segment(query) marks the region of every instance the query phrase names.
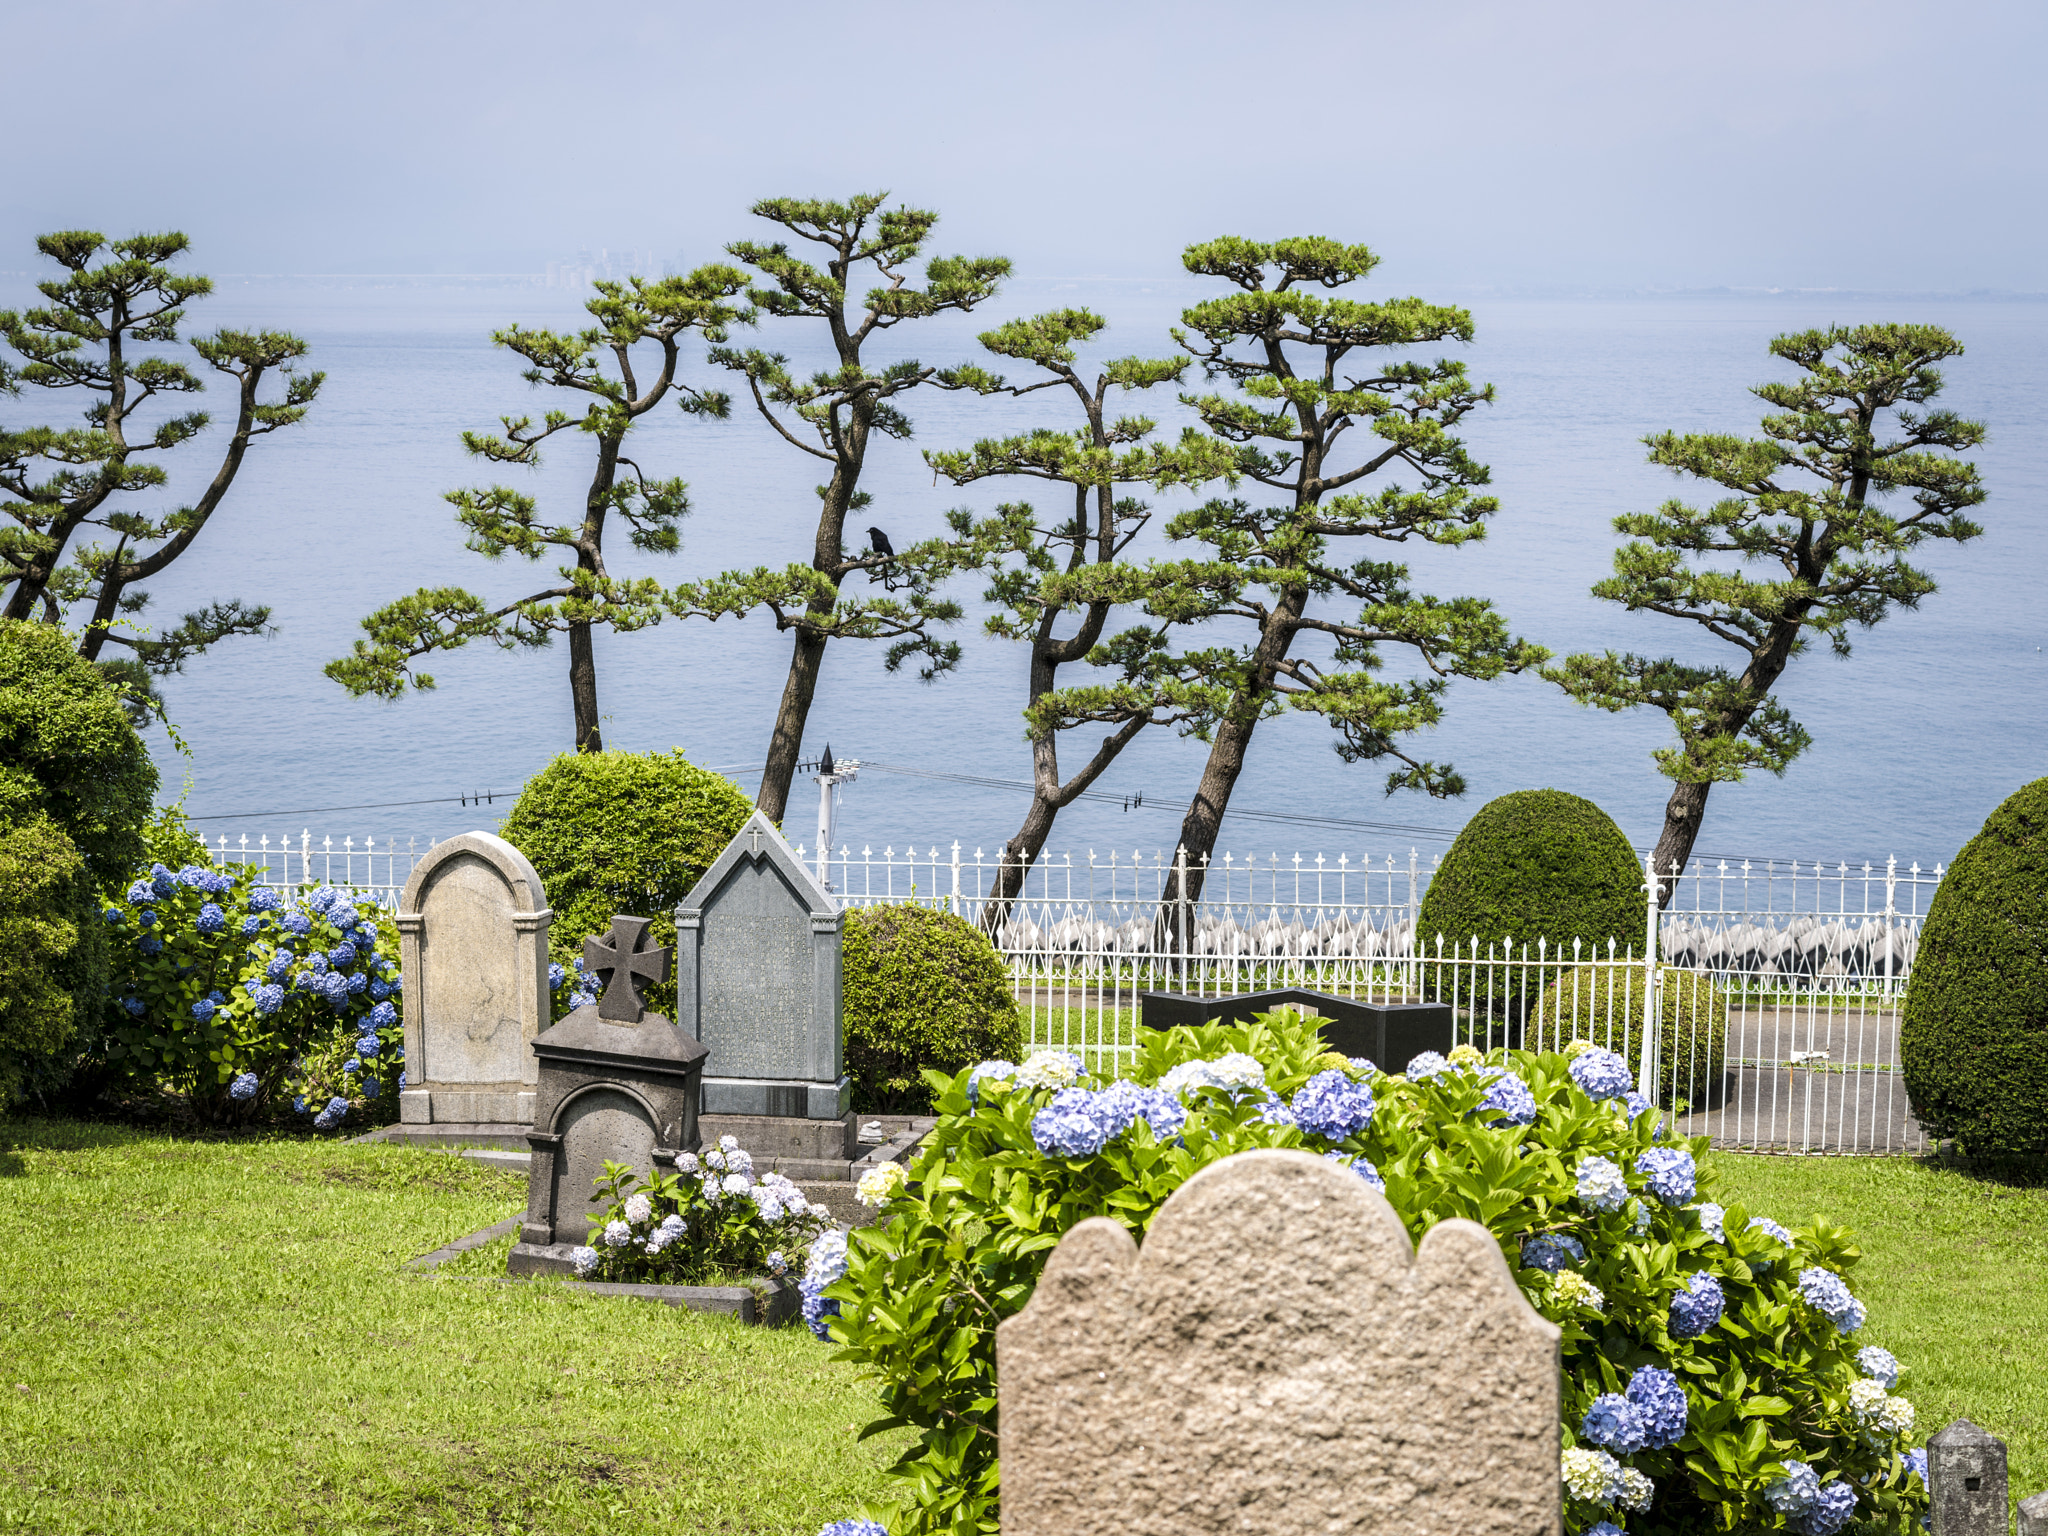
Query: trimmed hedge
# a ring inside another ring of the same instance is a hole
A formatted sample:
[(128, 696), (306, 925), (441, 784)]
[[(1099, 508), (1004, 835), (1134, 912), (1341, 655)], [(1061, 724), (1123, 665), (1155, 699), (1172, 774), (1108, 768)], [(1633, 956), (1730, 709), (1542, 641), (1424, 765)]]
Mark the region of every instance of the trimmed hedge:
[(981, 930), (956, 915), (913, 905), (860, 908), (847, 913), (842, 949), (846, 1070), (853, 1080), (853, 1108), (867, 1113), (926, 1113), (932, 1105), (932, 1090), (920, 1074), (928, 1068), (952, 1076), (984, 1059), (1017, 1059), (1022, 1047), (1019, 1014), (1003, 961)]
[[(21, 1099), (32, 1080), (51, 1076), (61, 1052), (77, 1032), (76, 990), (95, 972), (105, 977), (104, 947), (89, 941), (98, 938), (93, 884), (73, 843), (48, 817), (35, 815), (22, 819), (0, 817), (0, 1108)], [(89, 937), (81, 953), (81, 930)]]
[[(1543, 994), (1540, 1006), (1527, 1023), (1526, 1048), (1532, 1051), (1561, 1051), (1572, 1038), (1586, 1039), (1624, 1056), (1632, 1072), (1640, 1073), (1643, 1047), (1643, 968), (1602, 966), (1566, 968)], [(1695, 1108), (1721, 1101), (1729, 1010), (1725, 989), (1698, 973), (1664, 966), (1661, 990), (1661, 1039), (1657, 1098), (1667, 1106), (1682, 1098)]]
[(1931, 904), (1911, 973), (1901, 1027), (1901, 1061), (1913, 1112), (1930, 1134), (1957, 1139), (1971, 1157), (2002, 1159), (2048, 1157), (2048, 777), (2029, 783), (2001, 804), (1953, 861)]
[[(1475, 936), (1483, 956), (1488, 945), (1510, 940), (1533, 951), (1538, 940), (1547, 940), (1547, 954), (1571, 956), (1574, 939), (1605, 956), (1609, 939), (1640, 955), (1646, 928), (1642, 869), (1620, 827), (1593, 802), (1560, 790), (1515, 791), (1487, 803), (1467, 822), (1431, 880), (1418, 914), (1417, 948), (1433, 955), (1439, 933), (1447, 955), (1454, 946), (1469, 954)], [(1507, 987), (1506, 1001), (1518, 999), (1523, 982), (1519, 970), (1495, 981)]]
[[(615, 913), (651, 917), (647, 943), (671, 947), (675, 942), (674, 909), (750, 817), (753, 802), (731, 781), (688, 762), (680, 750), (666, 753), (604, 752), (560, 755), (528, 782), (500, 834), (530, 859), (543, 881), (551, 909), (550, 950), (555, 961), (572, 968), (586, 937), (606, 932)], [(675, 987), (672, 981), (642, 990), (649, 1009), (674, 1017)], [(556, 992), (558, 1006), (567, 998), (567, 987)]]

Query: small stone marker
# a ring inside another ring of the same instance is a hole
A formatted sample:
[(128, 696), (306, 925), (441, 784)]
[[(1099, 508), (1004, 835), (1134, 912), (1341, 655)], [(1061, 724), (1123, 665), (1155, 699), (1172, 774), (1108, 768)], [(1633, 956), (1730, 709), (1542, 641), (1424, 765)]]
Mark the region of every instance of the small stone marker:
[(2021, 1501), (2018, 1506), (2017, 1536), (2048, 1536), (2048, 1492), (2043, 1492)]
[(438, 842), (413, 870), (399, 901), (407, 1087), (400, 1094), (401, 1124), (524, 1125), (532, 1121), (537, 1071), (529, 1045), (546, 1024), (550, 1006), (547, 979), (548, 932), (551, 916), (541, 879), (522, 853), (494, 834), (479, 831)]
[(534, 1040), (531, 1050), (538, 1064), (537, 1117), (527, 1140), (532, 1150), (527, 1216), (507, 1265), (512, 1274), (553, 1272), (569, 1269), (568, 1249), (587, 1240), (590, 1216), (604, 1209), (594, 1185), (608, 1160), (630, 1164), (644, 1175), (672, 1166), (678, 1154), (698, 1148), (697, 1101), (706, 1051), (663, 1016), (644, 1012), (637, 994), (638, 979), (660, 980), (667, 972), (668, 950), (642, 947), (651, 919), (615, 915), (607, 938), (585, 940), (586, 965), (611, 974), (602, 1002), (578, 1008)]
[(2008, 1494), (2007, 1451), (2004, 1443), (1967, 1419), (1958, 1419), (1929, 1438), (1927, 1448), (1933, 1536), (2006, 1536), (2008, 1529)]
[(1233, 1155), (1200, 1171), (1166, 1201), (1140, 1249), (1116, 1221), (1094, 1217), (1064, 1234), (1025, 1310), (1001, 1323), (997, 1333), (1003, 1536), (1287, 1536), (1326, 1531), (1400, 1531), (1405, 1536), (1560, 1536), (1559, 1331), (1526, 1303), (1493, 1237), (1477, 1223), (1453, 1218), (1429, 1230), (1417, 1254), (1393, 1208), (1355, 1172), (1300, 1150), (1260, 1150)]
[(840, 949), (843, 919), (836, 902), (765, 817), (757, 810), (676, 910), (678, 1025), (709, 1050), (702, 1109), (705, 1114), (842, 1119), (850, 1107), (851, 1084), (844, 1072)]

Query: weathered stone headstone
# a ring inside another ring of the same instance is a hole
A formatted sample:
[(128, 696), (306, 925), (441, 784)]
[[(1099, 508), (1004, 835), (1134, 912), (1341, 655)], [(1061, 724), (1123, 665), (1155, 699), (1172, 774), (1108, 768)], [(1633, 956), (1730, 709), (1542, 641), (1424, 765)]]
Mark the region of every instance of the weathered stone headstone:
[(840, 1121), (848, 1113), (852, 1085), (843, 1070), (840, 949), (843, 919), (836, 902), (758, 810), (676, 909), (678, 1025), (708, 1049), (702, 1109), (706, 1115), (770, 1116)]
[(401, 938), (407, 1086), (400, 1096), (400, 1125), (524, 1126), (532, 1121), (537, 1070), (530, 1046), (550, 1013), (547, 973), (548, 932), (551, 916), (541, 879), (522, 853), (494, 834), (479, 831), (438, 842), (415, 867), (401, 895), (397, 917)]
[(667, 975), (668, 951), (644, 946), (648, 918), (614, 916), (609, 935), (585, 941), (585, 965), (610, 977), (600, 1003), (579, 1008), (534, 1039), (531, 1049), (539, 1068), (535, 1124), (527, 1139), (532, 1152), (527, 1216), (507, 1265), (511, 1274), (566, 1270), (570, 1248), (587, 1240), (590, 1216), (604, 1209), (595, 1187), (607, 1161), (627, 1163), (644, 1175), (671, 1169), (678, 1154), (698, 1148), (697, 1101), (706, 1051), (663, 1016), (644, 1012), (638, 994), (639, 980), (659, 981)]
[(1927, 1471), (1933, 1536), (2006, 1536), (2008, 1529), (2008, 1485), (2007, 1450), (2004, 1442), (1968, 1420), (1960, 1418), (1930, 1437), (1927, 1446)]
[(2048, 1536), (2048, 1492), (2042, 1492), (2021, 1501), (2018, 1506), (2017, 1536)]
[(1234, 1155), (1199, 1172), (1167, 1200), (1140, 1249), (1121, 1225), (1102, 1217), (1079, 1223), (1060, 1240), (1027, 1307), (997, 1329), (1004, 1536), (1295, 1536), (1302, 1532), (1399, 1530), (1406, 1536), (1553, 1536), (1563, 1531), (1559, 1461), (1559, 1330), (1529, 1307), (1486, 1228), (1459, 1218), (1432, 1227), (1417, 1254), (1393, 1209), (1353, 1171), (1299, 1150), (1260, 1150)]

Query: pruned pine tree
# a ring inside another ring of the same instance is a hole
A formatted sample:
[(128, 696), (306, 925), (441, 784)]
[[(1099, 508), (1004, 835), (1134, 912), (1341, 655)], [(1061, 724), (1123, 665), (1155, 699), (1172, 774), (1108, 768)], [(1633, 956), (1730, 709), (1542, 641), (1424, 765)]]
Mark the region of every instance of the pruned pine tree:
[[(199, 374), (163, 350), (176, 345), (185, 305), (212, 292), (209, 278), (171, 269), (190, 244), (176, 232), (109, 241), (98, 232), (69, 231), (38, 237), (37, 250), (65, 270), (63, 276), (38, 283), (46, 306), (0, 313), (0, 335), (22, 362), (0, 361), (0, 392), (19, 397), (22, 385), (84, 393), (83, 427), (0, 428), (0, 587), (7, 594), (0, 616), (76, 625), (80, 654), (123, 682), (135, 711), (157, 701), (156, 682), (229, 635), (270, 633), (271, 608), (234, 598), (211, 602), (152, 635), (136, 620), (151, 600), (142, 583), (161, 573), (190, 547), (227, 497), (252, 440), (301, 421), (325, 377), (297, 369), (307, 344), (288, 333), (223, 330), (189, 343), (202, 362), (233, 381), (236, 400), (232, 426), (216, 470), (195, 502), (160, 514), (138, 510), (131, 499), (168, 483), (161, 458), (204, 433), (215, 419), (203, 409), (163, 414), (166, 402), (207, 388)], [(283, 390), (267, 396), (263, 385), (273, 377)]]
[[(542, 463), (542, 445), (561, 433), (580, 433), (592, 452), (593, 465), (578, 515), (559, 524), (543, 520), (537, 498), (502, 484), (447, 492), (471, 549), (494, 561), (510, 553), (532, 561), (560, 558), (556, 582), (496, 606), (459, 587), (425, 588), (382, 608), (361, 622), (369, 637), (324, 670), (352, 694), (395, 699), (407, 688), (432, 689), (436, 679), (414, 665), (422, 657), (485, 639), (505, 650), (548, 646), (558, 632), (568, 635), (574, 749), (602, 751), (593, 632), (599, 625), (627, 633), (660, 623), (667, 609), (666, 592), (654, 578), (614, 576), (603, 543), (612, 518), (623, 522), (631, 547), (650, 554), (673, 554), (680, 546), (679, 522), (690, 509), (682, 478), (654, 478), (625, 450), (630, 430), (674, 391), (686, 413), (722, 418), (730, 412), (729, 395), (693, 389), (677, 380), (682, 336), (693, 331), (716, 343), (755, 317), (742, 301), (746, 275), (727, 265), (708, 265), (685, 276), (601, 281), (585, 307), (598, 324), (576, 334), (509, 326), (493, 339), (531, 364), (521, 375), (531, 385), (572, 392), (581, 408), (548, 410), (537, 425), (530, 416), (502, 417), (502, 435), (464, 432), (465, 449), (488, 462), (534, 469)], [(635, 352), (650, 344), (654, 351), (644, 372)]]
[[(863, 555), (847, 552), (847, 516), (870, 506), (871, 496), (858, 488), (873, 435), (906, 440), (913, 432), (900, 398), (923, 385), (988, 392), (1002, 382), (971, 365), (946, 369), (907, 359), (877, 365), (864, 359), (867, 344), (899, 324), (974, 307), (994, 294), (1011, 265), (1003, 257), (933, 257), (925, 262), (922, 287), (909, 279), (938, 216), (928, 211), (885, 207), (886, 192), (836, 201), (767, 199), (751, 210), (822, 250), (822, 269), (792, 254), (787, 243), (735, 242), (726, 250), (765, 278), (748, 297), (771, 316), (822, 323), (836, 362), (805, 380), (791, 371), (786, 355), (755, 349), (713, 348), (710, 360), (743, 375), (759, 414), (787, 444), (828, 466), (809, 558), (776, 570), (765, 566), (680, 585), (672, 596), (673, 612), (715, 620), (765, 609), (793, 640), (792, 658), (770, 741), (757, 803), (772, 820), (782, 818), (829, 640), (889, 641), (885, 663), (892, 672), (914, 655), (927, 682), (956, 665), (960, 647), (937, 633), (962, 615), (959, 604), (935, 595), (939, 581), (985, 557), (985, 551), (942, 536), (894, 549), (886, 534)], [(849, 598), (843, 584), (857, 572), (885, 591)], [(866, 267), (878, 282), (850, 306), (851, 287)]]
[[(1454, 429), (1494, 392), (1469, 380), (1462, 361), (1402, 357), (1404, 349), (1472, 338), (1469, 313), (1408, 298), (1376, 303), (1323, 294), (1366, 277), (1379, 260), (1366, 248), (1307, 236), (1264, 243), (1228, 237), (1186, 249), (1188, 271), (1225, 279), (1240, 291), (1186, 309), (1176, 338), (1211, 379), (1237, 386), (1232, 393), (1183, 394), (1214, 439), (1234, 451), (1237, 473), (1276, 494), (1264, 506), (1236, 497), (1217, 499), (1169, 520), (1168, 538), (1208, 545), (1209, 556), (1163, 566), (1148, 611), (1164, 619), (1242, 623), (1250, 635), (1234, 649), (1209, 653), (1161, 688), (1211, 750), (1180, 835), (1190, 877), (1168, 890), (1169, 899), (1198, 897), (1205, 867), (1258, 724), (1288, 710), (1322, 716), (1337, 734), (1336, 750), (1345, 761), (1397, 760), (1385, 787), (1455, 797), (1465, 786), (1453, 767), (1410, 755), (1401, 738), (1439, 723), (1450, 678), (1490, 679), (1537, 664), (1549, 653), (1514, 636), (1488, 601), (1466, 597), (1442, 599), (1412, 591), (1407, 566), (1360, 556), (1360, 540), (1458, 545), (1481, 537), (1498, 501), (1482, 492), (1490, 473), (1469, 457)], [(1382, 677), (1384, 646), (1404, 647), (1424, 675), (1407, 680)]]
[[(1018, 832), (1005, 843), (982, 918), (992, 929), (1006, 918), (1060, 811), (1096, 783), (1120, 753), (1149, 725), (1179, 718), (1155, 683), (1181, 663), (1170, 648), (1171, 619), (1157, 618), (1103, 638), (1113, 610), (1138, 606), (1154, 593), (1154, 572), (1124, 557), (1154, 514), (1146, 501), (1116, 494), (1119, 485), (1192, 483), (1233, 473), (1235, 455), (1199, 438), (1182, 448), (1149, 441), (1158, 423), (1142, 415), (1112, 416), (1112, 392), (1137, 392), (1180, 382), (1191, 359), (1116, 358), (1083, 373), (1077, 354), (1107, 327), (1104, 319), (1086, 310), (1062, 310), (1002, 325), (978, 338), (991, 353), (1031, 364), (1042, 377), (1003, 386), (1013, 396), (1054, 388), (1071, 394), (1084, 421), (1070, 432), (1046, 428), (1007, 438), (983, 440), (967, 451), (927, 451), (925, 460), (956, 486), (996, 477), (1036, 477), (1071, 492), (1071, 503), (1043, 520), (1028, 503), (1005, 504), (998, 512), (1008, 523), (1009, 540), (993, 557), (986, 633), (1030, 646), (1024, 719), (1032, 756), (1033, 796)], [(1061, 778), (1059, 735), (1087, 722), (1114, 726), (1073, 774)], [(1060, 669), (1081, 661), (1117, 672), (1116, 683), (1060, 692)], [(995, 538), (960, 511), (949, 515), (958, 538)]]
[[(1811, 737), (1771, 693), (1792, 660), (1819, 637), (1840, 657), (1851, 655), (1850, 628), (1873, 628), (1896, 608), (1913, 609), (1937, 584), (1906, 557), (1926, 540), (1967, 541), (1983, 530), (1963, 514), (1987, 496), (1973, 464), (1952, 455), (1983, 443), (1985, 428), (1943, 409), (1926, 409), (1944, 385), (1937, 364), (1964, 351), (1949, 333), (1934, 326), (1883, 324), (1809, 331), (1775, 338), (1769, 350), (1801, 371), (1800, 378), (1758, 385), (1751, 392), (1773, 409), (1761, 419), (1762, 438), (1665, 432), (1646, 439), (1650, 461), (1731, 493), (1702, 510), (1674, 498), (1652, 513), (1625, 514), (1613, 523), (1628, 539), (1614, 554), (1614, 574), (1591, 588), (1603, 600), (1689, 622), (1741, 654), (1740, 668), (1625, 653), (1576, 654), (1543, 672), (1579, 702), (1614, 712), (1647, 705), (1667, 713), (1679, 743), (1652, 753), (1660, 770), (1675, 781), (1653, 857), (1658, 872), (1682, 872), (1698, 836), (1712, 783), (1739, 780), (1752, 767), (1782, 775)], [(1660, 896), (1667, 905), (1676, 882), (1666, 880)]]

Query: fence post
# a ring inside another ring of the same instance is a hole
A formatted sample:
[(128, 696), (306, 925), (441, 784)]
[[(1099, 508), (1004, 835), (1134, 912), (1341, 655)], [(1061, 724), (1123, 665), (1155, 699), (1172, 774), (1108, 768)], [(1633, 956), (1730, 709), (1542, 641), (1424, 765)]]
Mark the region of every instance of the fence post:
[(1889, 995), (1896, 990), (1896, 980), (1893, 962), (1893, 929), (1895, 921), (1896, 855), (1887, 858), (1886, 895), (1883, 960), (1884, 994)]
[(1645, 972), (1643, 998), (1643, 1030), (1638, 1092), (1653, 1104), (1656, 1100), (1661, 1013), (1658, 994), (1662, 983), (1658, 954), (1661, 881), (1654, 868), (1654, 852), (1645, 857), (1646, 935)]
[(952, 889), (951, 908), (953, 915), (960, 916), (961, 894), (961, 869), (960, 844), (956, 839), (952, 845)]

